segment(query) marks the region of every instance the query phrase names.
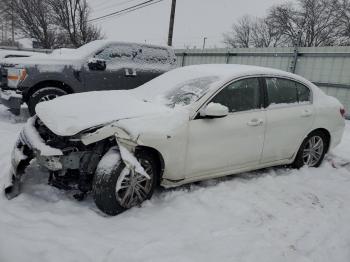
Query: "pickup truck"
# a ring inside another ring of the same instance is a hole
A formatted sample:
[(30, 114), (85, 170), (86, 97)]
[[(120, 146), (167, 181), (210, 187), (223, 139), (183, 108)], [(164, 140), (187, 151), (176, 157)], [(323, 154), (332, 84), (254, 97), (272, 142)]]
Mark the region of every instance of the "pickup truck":
[(30, 114), (35, 115), (35, 106), (39, 103), (43, 101), (51, 100), (59, 96), (75, 93), (90, 91), (109, 90), (130, 89), (135, 88), (152, 79), (176, 67), (176, 57), (172, 48), (145, 44), (119, 42), (104, 40), (96, 40), (72, 51), (61, 54), (54, 54), (36, 57), (6, 59), (6, 62), (0, 63), (0, 102), (9, 108), (13, 114), (20, 114), (21, 104), (26, 103)]

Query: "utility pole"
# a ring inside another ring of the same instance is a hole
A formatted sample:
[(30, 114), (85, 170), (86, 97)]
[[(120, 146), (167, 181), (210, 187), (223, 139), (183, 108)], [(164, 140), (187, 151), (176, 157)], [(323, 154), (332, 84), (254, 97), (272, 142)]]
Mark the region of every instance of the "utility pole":
[(174, 24), (175, 14), (176, 4), (176, 0), (172, 0), (171, 10), (170, 17), (169, 25), (168, 42), (168, 46), (172, 46), (173, 34)]
[(302, 32), (303, 31), (299, 31), (297, 37), (294, 42), (294, 46), (293, 59), (292, 59), (290, 68), (292, 73), (295, 73), (298, 59), (299, 51), (300, 50), (298, 50), (301, 44)]
[(203, 45), (202, 50), (206, 49), (205, 48), (205, 44), (206, 44), (207, 37), (204, 37), (203, 40)]
[(14, 30), (14, 13), (13, 4), (13, 0), (11, 2), (11, 26), (12, 42), (12, 46), (15, 46), (15, 42), (14, 35), (15, 35)]

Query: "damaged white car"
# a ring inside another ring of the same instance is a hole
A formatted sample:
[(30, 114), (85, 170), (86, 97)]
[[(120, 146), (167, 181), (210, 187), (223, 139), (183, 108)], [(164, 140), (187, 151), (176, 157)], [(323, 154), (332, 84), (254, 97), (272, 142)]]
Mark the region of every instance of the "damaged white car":
[(38, 104), (35, 117), (29, 119), (21, 133), (13, 152), (9, 186), (4, 190), (9, 199), (20, 193), (20, 181), (25, 169), (34, 159), (49, 172), (49, 183), (61, 189), (76, 190), (78, 199), (83, 199), (87, 193), (92, 192), (97, 207), (109, 215), (116, 215), (149, 199), (157, 185), (168, 187), (278, 165), (290, 164), (298, 168), (304, 165), (315, 167), (319, 166), (328, 150), (340, 143), (345, 124), (343, 107), (336, 99), (325, 94), (313, 84), (300, 76), (273, 69), (239, 65), (199, 65), (175, 69), (133, 90), (121, 91), (106, 91), (75, 94)]

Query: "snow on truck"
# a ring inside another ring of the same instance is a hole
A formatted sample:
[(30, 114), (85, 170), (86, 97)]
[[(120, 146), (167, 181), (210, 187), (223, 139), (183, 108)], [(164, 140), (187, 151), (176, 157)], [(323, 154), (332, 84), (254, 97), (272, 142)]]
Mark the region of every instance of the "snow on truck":
[(19, 114), (21, 106), (24, 102), (28, 105), (29, 113), (34, 116), (36, 105), (41, 102), (51, 100), (57, 97), (68, 94), (90, 91), (108, 90), (131, 89), (137, 87), (163, 73), (176, 67), (176, 58), (173, 50), (167, 47), (142, 44), (117, 42), (104, 40), (96, 40), (68, 53), (54, 54), (37, 57), (18, 58), (8, 59), (0, 64), (0, 99), (1, 103), (8, 107), (12, 113)]

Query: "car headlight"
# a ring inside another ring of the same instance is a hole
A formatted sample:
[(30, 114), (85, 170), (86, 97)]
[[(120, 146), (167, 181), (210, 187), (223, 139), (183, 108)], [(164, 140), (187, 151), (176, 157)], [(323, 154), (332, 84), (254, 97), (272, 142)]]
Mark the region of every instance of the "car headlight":
[(22, 68), (8, 68), (7, 71), (7, 77), (8, 87), (13, 88), (17, 88), (17, 87), (21, 81), (22, 82), (27, 76), (27, 74), (26, 69)]

